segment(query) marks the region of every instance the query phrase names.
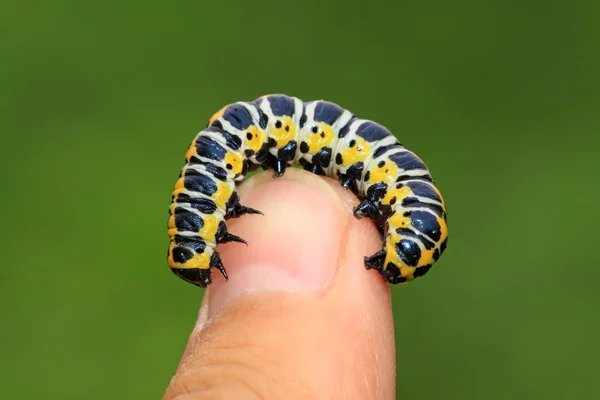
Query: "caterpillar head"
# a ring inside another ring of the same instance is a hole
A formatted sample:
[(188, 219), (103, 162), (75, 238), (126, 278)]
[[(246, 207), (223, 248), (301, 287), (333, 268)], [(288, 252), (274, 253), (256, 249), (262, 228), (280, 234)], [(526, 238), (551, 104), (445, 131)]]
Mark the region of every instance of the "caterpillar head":
[[(381, 272), (386, 281), (393, 283), (404, 283), (426, 274), (432, 266), (439, 258), (446, 248), (447, 244), (447, 228), (445, 218), (434, 217), (430, 214), (423, 211), (413, 211), (391, 216), (388, 222), (388, 233), (386, 239), (386, 257)], [(428, 234), (427, 237), (406, 228), (412, 225), (417, 225), (422, 229), (426, 228)], [(436, 242), (431, 242), (431, 236), (435, 236)]]

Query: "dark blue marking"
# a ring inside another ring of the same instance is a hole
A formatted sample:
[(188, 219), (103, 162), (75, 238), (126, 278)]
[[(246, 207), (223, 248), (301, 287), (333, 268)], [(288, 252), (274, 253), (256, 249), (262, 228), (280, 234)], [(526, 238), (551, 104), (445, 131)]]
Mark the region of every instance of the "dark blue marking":
[[(211, 174), (216, 178), (222, 181), (226, 180), (228, 175), (226, 170), (209, 162), (204, 161), (196, 158), (193, 163), (195, 165), (202, 165), (205, 169), (205, 170)], [(190, 168), (185, 168), (185, 175), (196, 175), (203, 174), (203, 172), (199, 172), (195, 170)], [(180, 176), (184, 171), (180, 172)]]
[(343, 138), (348, 134), (351, 124), (357, 119), (353, 116), (340, 130), (338, 134), (339, 139), (340, 138)]
[(206, 245), (205, 241), (197, 236), (193, 238), (179, 235), (175, 235), (175, 241), (177, 245), (192, 249), (196, 252), (200, 254), (204, 252)]
[(397, 143), (393, 144), (385, 146), (381, 146), (376, 149), (373, 154), (373, 158), (376, 158), (388, 151), (388, 150), (398, 148), (398, 149), (403, 147), (400, 143)]
[(432, 214), (428, 212), (424, 211), (413, 211), (410, 215), (413, 227), (420, 232), (426, 235), (436, 242), (441, 238), (441, 229), (436, 217)]
[(184, 193), (180, 193), (176, 200), (177, 204), (182, 203), (189, 204), (193, 208), (205, 214), (213, 214), (217, 207), (212, 199), (202, 198), (193, 198)]
[(269, 101), (272, 111), (275, 116), (287, 116), (292, 117), (295, 112), (295, 106), (294, 101), (291, 97), (283, 95), (272, 95), (267, 97), (268, 102)]
[(200, 193), (209, 196), (213, 195), (217, 190), (217, 185), (212, 178), (207, 175), (196, 173), (189, 173), (192, 171), (187, 171), (184, 180), (184, 187), (191, 191)]
[(236, 135), (230, 133), (224, 130), (221, 134), (224, 138), (228, 147), (233, 150), (236, 151), (241, 147), (242, 141), (240, 137)]
[(434, 200), (442, 203), (442, 200), (431, 184), (427, 182), (423, 181), (410, 181), (405, 184), (412, 190), (414, 195)]
[(203, 132), (211, 132), (216, 133), (222, 136), (225, 140), (227, 146), (233, 150), (236, 151), (241, 147), (242, 141), (239, 137), (225, 130), (222, 125), (220, 121), (217, 120), (209, 127), (203, 130)]
[(396, 182), (402, 182), (412, 180), (421, 180), (429, 182), (433, 182), (432, 178), (429, 174), (425, 174), (425, 175), (414, 176), (410, 175), (401, 175), (397, 177)]
[(306, 114), (303, 113), (299, 121), (299, 127), (302, 128), (305, 126), (307, 119), (307, 118)]
[(439, 217), (443, 217), (444, 212), (443, 208), (439, 205), (430, 203), (426, 203), (420, 202), (417, 198), (413, 197), (405, 197), (402, 202), (402, 206), (406, 208), (427, 208), (436, 213)]
[(256, 106), (256, 108), (261, 114), (260, 122), (260, 126), (262, 129), (266, 129), (269, 119), (267, 114), (263, 113), (261, 109)]
[(426, 170), (427, 169), (424, 163), (413, 153), (409, 151), (402, 151), (393, 154), (388, 157), (391, 161), (393, 161), (400, 169), (405, 170), (422, 169)]
[(314, 116), (314, 120), (318, 122), (324, 122), (331, 126), (334, 124), (344, 111), (341, 107), (336, 104), (330, 102), (324, 101), (319, 101), (315, 108)]
[(418, 239), (422, 241), (426, 249), (429, 250), (435, 247), (435, 243), (431, 241), (425, 237), (414, 232), (411, 229), (407, 228), (396, 228), (396, 232), (402, 236), (403, 237)]
[(261, 109), (253, 104), (253, 105), (259, 116), (259, 120), (254, 122), (257, 123), (259, 123), (258, 124), (262, 130), (266, 129), (268, 121), (268, 117), (266, 114), (265, 115)]
[(198, 156), (210, 159), (219, 161), (223, 161), (226, 154), (227, 150), (215, 141), (209, 137), (200, 135), (196, 141), (196, 149)]
[[(216, 178), (224, 182), (227, 178), (227, 171), (224, 169), (211, 163), (202, 163), (206, 170), (210, 173)], [(192, 170), (187, 170), (190, 171)]]
[(396, 251), (398, 255), (401, 259), (406, 265), (415, 267), (418, 263), (421, 256), (421, 252), (420, 248), (417, 243), (411, 240), (406, 239), (402, 239), (399, 243), (396, 244)]
[(176, 228), (180, 231), (185, 231), (198, 232), (203, 226), (203, 221), (200, 216), (181, 207), (175, 207), (175, 222)]
[(211, 132), (215, 132), (220, 133), (224, 132), (224, 129), (220, 121), (216, 120), (215, 120), (212, 125), (204, 129), (204, 131)]
[(387, 129), (380, 125), (374, 122), (370, 121), (366, 121), (358, 127), (357, 132), (356, 132), (358, 136), (363, 138), (368, 142), (373, 142), (381, 140), (387, 137), (392, 135)]
[(234, 127), (239, 130), (243, 130), (247, 129), (251, 125), (253, 125), (252, 117), (250, 113), (247, 108), (242, 105), (238, 103), (234, 103), (236, 104), (229, 105), (224, 112), (222, 118), (229, 122)]

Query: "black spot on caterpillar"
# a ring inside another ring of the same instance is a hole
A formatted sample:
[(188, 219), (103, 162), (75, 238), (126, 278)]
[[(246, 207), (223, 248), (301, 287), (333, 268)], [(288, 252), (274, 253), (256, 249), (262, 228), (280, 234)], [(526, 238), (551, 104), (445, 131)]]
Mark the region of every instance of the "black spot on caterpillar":
[(177, 276), (200, 287), (205, 287), (211, 283), (211, 268), (217, 268), (227, 279), (227, 274), (216, 248), (217, 244), (232, 241), (245, 243), (243, 239), (227, 232), (226, 219), (261, 212), (240, 204), (235, 186), (250, 172), (260, 167), (273, 169), (276, 176), (281, 176), (290, 165), (300, 165), (315, 174), (338, 178), (343, 186), (357, 194), (361, 202), (353, 211), (357, 218), (368, 217), (374, 220), (383, 236), (383, 249), (365, 259), (365, 268), (377, 270), (385, 280), (391, 283), (405, 283), (425, 274), (444, 252), (447, 244), (447, 214), (444, 201), (423, 161), (405, 147), (384, 127), (372, 121), (361, 119), (336, 104), (324, 101), (304, 102), (297, 98), (284, 95), (268, 95), (251, 102), (237, 102), (224, 107), (210, 118), (208, 126), (197, 135), (187, 151), (185, 165), (174, 188), (168, 225), (171, 241), (168, 251), (168, 264)]

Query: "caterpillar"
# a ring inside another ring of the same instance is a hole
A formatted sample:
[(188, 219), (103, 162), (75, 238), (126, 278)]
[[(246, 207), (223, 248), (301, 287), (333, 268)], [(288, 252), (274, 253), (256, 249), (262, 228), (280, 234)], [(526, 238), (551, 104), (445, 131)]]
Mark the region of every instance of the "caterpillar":
[(377, 270), (387, 282), (394, 284), (407, 282), (426, 274), (445, 250), (447, 243), (447, 215), (445, 203), (426, 166), (418, 156), (408, 150), (384, 127), (372, 121), (359, 118), (336, 104), (322, 100), (306, 102), (294, 97), (277, 94), (260, 97), (252, 102), (238, 102), (225, 106), (211, 117), (205, 129), (197, 134), (186, 153), (186, 162), (174, 187), (167, 231), (171, 239), (167, 257), (169, 266), (177, 276), (199, 287), (207, 287), (211, 282), (211, 268), (217, 268), (227, 280), (228, 275), (215, 246), (220, 243), (233, 242), (247, 243), (243, 239), (228, 232), (226, 220), (246, 214), (262, 214), (258, 210), (242, 205), (235, 187), (248, 173), (261, 167), (274, 170), (274, 177), (281, 177), (289, 166), (298, 165), (315, 174), (337, 178), (343, 187), (355, 193), (361, 202), (354, 209), (354, 216), (372, 218), (383, 239), (383, 249), (364, 259), (365, 268)]

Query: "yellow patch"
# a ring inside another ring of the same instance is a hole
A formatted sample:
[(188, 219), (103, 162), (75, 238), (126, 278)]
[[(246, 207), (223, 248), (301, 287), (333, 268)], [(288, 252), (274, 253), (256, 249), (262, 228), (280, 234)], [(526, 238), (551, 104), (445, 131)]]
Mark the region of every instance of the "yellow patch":
[(224, 113), (224, 112), (229, 105), (226, 105), (214, 114), (213, 115), (209, 120), (209, 126), (213, 124), (213, 122), (221, 117)]
[(437, 242), (442, 243), (447, 239), (448, 235), (448, 230), (446, 222), (441, 218), (437, 217), (437, 221), (440, 227), (440, 240)]
[(185, 265), (188, 268), (209, 269), (210, 267), (210, 256), (206, 253), (208, 252), (205, 252), (201, 254), (196, 254), (193, 258), (186, 262)]
[(226, 204), (233, 192), (233, 188), (224, 182), (219, 182), (217, 186), (217, 190), (212, 196), (213, 199), (218, 208), (225, 209)]
[(407, 278), (407, 281), (410, 281), (414, 279), (414, 273), (416, 269), (416, 267), (412, 267), (403, 265), (403, 266), (400, 267), (400, 272), (401, 276), (403, 276)]
[[(225, 158), (224, 158), (227, 168), (228, 171), (235, 175), (235, 174), (239, 174), (242, 172), (243, 168), (243, 161), (241, 157), (241, 156), (234, 152), (228, 152), (225, 156)], [(228, 167), (231, 166), (231, 168)]]
[(318, 123), (317, 127), (319, 129), (317, 133), (310, 132), (309, 136), (305, 139), (309, 147), (309, 153), (314, 154), (320, 151), (324, 147), (330, 144), (333, 140), (335, 136), (332, 129), (328, 124), (322, 123)]
[(358, 138), (354, 141), (357, 142), (352, 146), (343, 151), (342, 155), (343, 159), (343, 166), (349, 166), (357, 162), (363, 161), (371, 154), (371, 150), (369, 145), (363, 138)]
[[(281, 117), (275, 117), (276, 119), (273, 123), (269, 124), (269, 134), (276, 142), (276, 147), (280, 148), (284, 146), (296, 136), (296, 128), (291, 117), (287, 116)], [(281, 127), (277, 129), (276, 125), (277, 121), (281, 121)]]
[(421, 256), (417, 265), (419, 267), (433, 264), (434, 260), (433, 259), (433, 254), (435, 250), (435, 247), (429, 250), (425, 249), (421, 249)]
[(217, 218), (213, 215), (207, 215), (203, 217), (204, 221), (204, 226), (200, 229), (199, 233), (200, 237), (207, 241), (214, 241), (218, 226)]
[(398, 255), (396, 251), (395, 245), (400, 241), (400, 237), (397, 233), (390, 230), (390, 232), (387, 237), (385, 246), (386, 250), (386, 258), (384, 263), (384, 267), (390, 262), (391, 262), (397, 265), (401, 265), (403, 264)]
[(174, 186), (174, 190), (183, 189), (185, 188), (184, 183), (184, 178), (183, 176), (177, 180)]
[(396, 245), (401, 239), (400, 235), (392, 231), (388, 236), (386, 240), (386, 258), (384, 264), (384, 268), (389, 264), (387, 263), (392, 263), (397, 266), (400, 270), (400, 275), (407, 278), (408, 281), (414, 279), (413, 275), (416, 267), (407, 266), (400, 258), (396, 251)]
[(181, 193), (185, 191), (185, 188), (175, 188), (177, 189), (173, 190), (172, 195), (176, 197)]
[(262, 146), (265, 142), (265, 138), (266, 136), (265, 132), (261, 129), (257, 128), (256, 126), (252, 125), (246, 131), (244, 138), (245, 147), (254, 151), (255, 153), (259, 151)]
[(196, 139), (194, 139), (188, 149), (186, 153), (186, 161), (189, 162), (192, 156), (196, 155), (197, 150), (196, 147)]
[(385, 164), (381, 167), (377, 166), (371, 170), (368, 182), (389, 182), (396, 179), (398, 171), (396, 164), (388, 160), (384, 160)]
[(168, 224), (169, 231), (176, 228), (175, 217), (173, 214), (173, 212), (171, 212), (171, 216), (169, 217)]
[(396, 212), (393, 216), (390, 217), (388, 221), (390, 230), (394, 230), (397, 228), (404, 228), (410, 226), (410, 225), (412, 221), (410, 217), (406, 217), (401, 213)]
[(382, 200), (382, 204), (390, 204), (392, 198), (396, 197), (396, 201), (395, 204), (397, 204), (401, 203), (403, 199), (410, 195), (412, 192), (410, 188), (406, 186), (404, 186), (399, 189), (395, 188), (387, 191), (386, 194)]
[(206, 252), (199, 254), (195, 254), (193, 258), (184, 263), (175, 262), (173, 258), (173, 250), (176, 246), (175, 242), (171, 242), (168, 253), (168, 266), (171, 268), (193, 268), (206, 269), (210, 268), (210, 259), (211, 255)]
[(168, 266), (172, 268), (175, 267), (175, 263), (173, 257), (173, 250), (175, 246), (175, 244), (172, 240), (171, 242), (168, 250), (168, 257), (167, 262), (168, 260)]

